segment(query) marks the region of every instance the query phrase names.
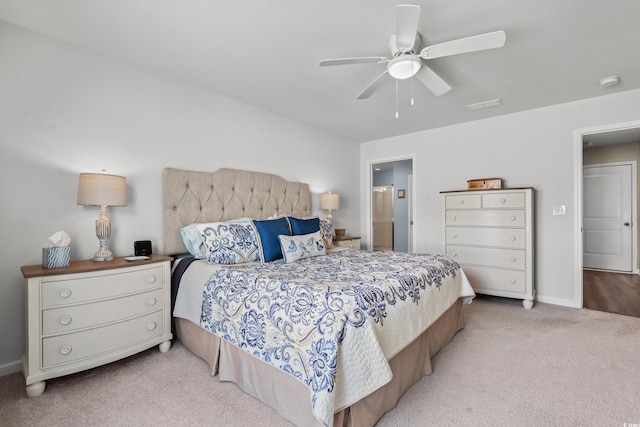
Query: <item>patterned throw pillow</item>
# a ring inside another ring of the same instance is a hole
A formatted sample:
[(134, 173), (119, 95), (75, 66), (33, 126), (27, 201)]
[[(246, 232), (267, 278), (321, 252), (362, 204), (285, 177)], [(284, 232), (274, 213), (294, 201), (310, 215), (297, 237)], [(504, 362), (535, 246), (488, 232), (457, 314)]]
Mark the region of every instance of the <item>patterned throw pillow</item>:
[(332, 223), (329, 221), (325, 219), (321, 219), (320, 222), (320, 230), (322, 237), (324, 240), (326, 248), (332, 248), (333, 244), (332, 245), (333, 236), (332, 227)]
[(253, 228), (250, 223), (244, 222), (237, 223), (231, 222), (205, 224), (202, 230), (202, 236), (206, 250), (206, 258), (210, 263), (221, 264), (238, 264), (260, 260), (258, 246), (256, 236)]
[(278, 237), (280, 241), (281, 249), (286, 263), (291, 263), (303, 258), (318, 256), (326, 254), (326, 247), (320, 231), (314, 233), (303, 235), (286, 236), (282, 235)]

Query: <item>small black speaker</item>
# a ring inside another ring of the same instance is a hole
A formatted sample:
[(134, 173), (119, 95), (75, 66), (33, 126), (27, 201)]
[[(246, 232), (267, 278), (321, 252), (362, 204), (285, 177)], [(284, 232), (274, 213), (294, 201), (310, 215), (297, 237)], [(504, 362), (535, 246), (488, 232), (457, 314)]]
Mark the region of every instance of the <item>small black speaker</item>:
[(134, 244), (134, 252), (135, 256), (149, 256), (152, 254), (152, 250), (151, 241), (147, 240), (143, 240), (145, 241), (135, 241)]

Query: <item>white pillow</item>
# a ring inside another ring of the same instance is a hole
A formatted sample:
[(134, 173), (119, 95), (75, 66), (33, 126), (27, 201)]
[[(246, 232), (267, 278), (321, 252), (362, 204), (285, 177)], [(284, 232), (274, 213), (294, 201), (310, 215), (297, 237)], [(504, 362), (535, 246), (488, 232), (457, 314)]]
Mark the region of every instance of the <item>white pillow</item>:
[(302, 235), (289, 236), (283, 235), (278, 236), (280, 243), (283, 256), (286, 263), (290, 263), (305, 258), (318, 256), (326, 254), (326, 246), (320, 231), (318, 231), (313, 233)]

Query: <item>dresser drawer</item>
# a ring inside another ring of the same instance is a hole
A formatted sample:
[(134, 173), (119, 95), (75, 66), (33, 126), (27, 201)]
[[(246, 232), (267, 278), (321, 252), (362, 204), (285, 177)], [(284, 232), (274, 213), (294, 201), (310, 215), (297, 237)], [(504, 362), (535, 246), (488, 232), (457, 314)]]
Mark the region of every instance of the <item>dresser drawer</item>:
[(493, 246), (509, 248), (525, 249), (526, 245), (525, 236), (525, 230), (521, 228), (489, 228), (481, 227), (477, 228), (467, 227), (446, 227), (446, 244), (453, 244), (483, 246)]
[(163, 286), (163, 267), (156, 264), (150, 268), (132, 269), (120, 269), (106, 270), (101, 274), (89, 273), (83, 273), (71, 275), (51, 276), (42, 279), (42, 307), (49, 307), (97, 300), (153, 289)]
[(481, 247), (470, 247), (466, 246), (446, 245), (446, 255), (452, 258), (457, 262), (461, 264), (471, 264), (516, 269), (525, 269), (526, 266), (525, 259), (526, 252), (524, 250), (512, 249), (500, 249)]
[(42, 368), (72, 362), (80, 359), (93, 357), (150, 339), (163, 334), (163, 311), (159, 311), (141, 317), (103, 327), (42, 339)]
[(445, 205), (446, 209), (477, 209), (482, 207), (482, 198), (480, 194), (465, 194), (463, 195), (447, 195), (445, 198)]
[(525, 271), (517, 270), (508, 270), (483, 267), (467, 266), (463, 266), (463, 270), (474, 290), (498, 291), (517, 292), (525, 292), (526, 288), (526, 275)]
[(447, 211), (445, 221), (447, 226), (491, 226), (514, 227), (525, 227), (525, 210), (474, 210), (472, 211)]
[(164, 306), (163, 289), (158, 289), (153, 291), (87, 304), (47, 309), (43, 310), (43, 335), (48, 335), (76, 330), (89, 327), (101, 325), (122, 320), (160, 309)]
[(525, 194), (522, 192), (516, 192), (510, 193), (503, 192), (499, 193), (487, 193), (482, 195), (482, 208), (526, 208), (525, 199)]

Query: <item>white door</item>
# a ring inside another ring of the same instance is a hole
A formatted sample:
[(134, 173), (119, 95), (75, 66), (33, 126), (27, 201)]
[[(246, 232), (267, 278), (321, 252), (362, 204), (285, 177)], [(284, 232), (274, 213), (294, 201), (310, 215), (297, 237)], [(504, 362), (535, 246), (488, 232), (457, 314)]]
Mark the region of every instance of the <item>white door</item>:
[(583, 224), (584, 232), (583, 263), (584, 267), (589, 268), (623, 271), (632, 271), (632, 166), (628, 164), (604, 166), (583, 166)]

